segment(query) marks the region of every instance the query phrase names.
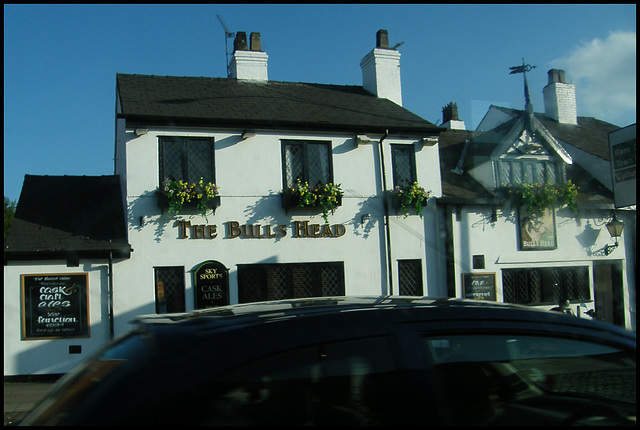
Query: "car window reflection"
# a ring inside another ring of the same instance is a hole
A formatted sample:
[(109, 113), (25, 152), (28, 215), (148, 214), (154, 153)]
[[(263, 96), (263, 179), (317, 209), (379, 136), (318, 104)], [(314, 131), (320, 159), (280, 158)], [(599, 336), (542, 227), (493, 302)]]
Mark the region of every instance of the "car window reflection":
[[(458, 425), (507, 424), (512, 420), (522, 422), (523, 413), (532, 414), (533, 420), (548, 419), (550, 423), (576, 424), (591, 419), (593, 424), (601, 420), (635, 420), (635, 389), (636, 371), (635, 354), (608, 346), (580, 340), (533, 336), (477, 335), (451, 335), (453, 336), (424, 337), (425, 345), (434, 364), (434, 371), (441, 391), (446, 396), (444, 402), (449, 421)], [(575, 415), (576, 422), (570, 422), (574, 413), (595, 404), (607, 406), (606, 413), (584, 410), (584, 416)]]

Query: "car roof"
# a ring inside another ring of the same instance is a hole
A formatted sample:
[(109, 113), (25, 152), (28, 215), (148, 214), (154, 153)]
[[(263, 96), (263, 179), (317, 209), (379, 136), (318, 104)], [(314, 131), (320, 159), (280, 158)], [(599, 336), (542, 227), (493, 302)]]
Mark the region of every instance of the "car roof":
[(485, 307), (520, 307), (516, 305), (493, 302), (486, 302), (479, 304), (474, 300), (401, 296), (336, 296), (334, 297), (317, 297), (279, 300), (247, 303), (230, 305), (178, 313), (158, 314), (150, 314), (137, 316), (134, 322), (145, 324), (172, 324), (194, 319), (206, 319), (231, 322), (235, 319), (258, 318), (262, 320), (271, 317), (279, 317), (286, 314), (290, 316), (299, 315), (331, 314), (348, 310), (353, 311), (386, 308), (438, 308), (456, 306), (468, 306), (478, 305)]
[(385, 311), (376, 313), (384, 316), (384, 322), (390, 323), (462, 320), (471, 321), (520, 321), (530, 323), (544, 323), (558, 327), (571, 327), (598, 331), (607, 335), (615, 333), (635, 343), (635, 334), (608, 323), (579, 318), (562, 313), (532, 308), (522, 305), (488, 301), (453, 298), (439, 298), (400, 296), (336, 296), (293, 299), (238, 304), (181, 313), (140, 315), (132, 322), (140, 327), (179, 326), (205, 326), (209, 329), (228, 328), (279, 321), (308, 321), (320, 316), (324, 322), (331, 318), (353, 318), (366, 312), (368, 317), (373, 315), (370, 311)]

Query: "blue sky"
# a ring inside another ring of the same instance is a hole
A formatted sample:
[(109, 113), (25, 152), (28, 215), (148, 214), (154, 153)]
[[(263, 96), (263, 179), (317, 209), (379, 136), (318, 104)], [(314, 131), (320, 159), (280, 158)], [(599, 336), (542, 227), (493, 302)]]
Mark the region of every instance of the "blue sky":
[(359, 62), (375, 45), (376, 30), (388, 29), (391, 46), (400, 42), (403, 107), (434, 123), (442, 123), (442, 106), (456, 101), (461, 118), (469, 129), (475, 128), (490, 104), (521, 109), (524, 105), (522, 75), (509, 75), (509, 67), (525, 62), (538, 67), (527, 74), (535, 112), (543, 112), (542, 89), (547, 83), (547, 71), (552, 68), (565, 69), (568, 81), (575, 83), (579, 116), (592, 116), (623, 127), (636, 122), (636, 5), (319, 5), (215, 4), (201, 5), (4, 5), (4, 195), (17, 202), (25, 175), (113, 175), (115, 88), (115, 73), (226, 77), (224, 30), (215, 15), (220, 15), (230, 31), (261, 32), (262, 49), (269, 55), (269, 80), (347, 85), (363, 85)]

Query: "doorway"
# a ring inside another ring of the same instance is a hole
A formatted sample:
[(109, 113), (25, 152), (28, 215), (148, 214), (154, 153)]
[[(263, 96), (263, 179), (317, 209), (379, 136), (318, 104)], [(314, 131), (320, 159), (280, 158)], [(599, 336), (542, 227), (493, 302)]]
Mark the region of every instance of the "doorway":
[(624, 298), (622, 280), (622, 261), (614, 261), (612, 262), (596, 262), (594, 265), (594, 281), (595, 307), (597, 319), (609, 322), (619, 326), (624, 327)]

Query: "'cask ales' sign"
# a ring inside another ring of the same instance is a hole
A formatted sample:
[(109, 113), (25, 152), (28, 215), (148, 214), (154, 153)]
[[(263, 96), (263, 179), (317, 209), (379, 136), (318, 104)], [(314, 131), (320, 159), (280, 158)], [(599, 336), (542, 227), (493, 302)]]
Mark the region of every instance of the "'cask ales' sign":
[(215, 261), (207, 261), (198, 266), (194, 272), (195, 309), (201, 309), (227, 305), (229, 304), (228, 270), (222, 263)]

